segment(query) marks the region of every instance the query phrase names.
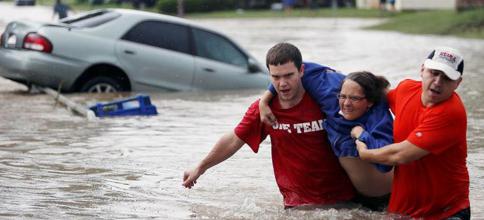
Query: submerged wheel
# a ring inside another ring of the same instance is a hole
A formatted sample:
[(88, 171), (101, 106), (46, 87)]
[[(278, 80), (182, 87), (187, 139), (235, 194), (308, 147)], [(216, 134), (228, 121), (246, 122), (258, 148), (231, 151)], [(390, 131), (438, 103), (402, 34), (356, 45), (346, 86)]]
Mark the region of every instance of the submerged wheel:
[(81, 92), (94, 93), (109, 93), (116, 92), (125, 91), (125, 89), (119, 81), (113, 78), (104, 76), (98, 76), (100, 77), (95, 77), (89, 80), (82, 86), (80, 90)]

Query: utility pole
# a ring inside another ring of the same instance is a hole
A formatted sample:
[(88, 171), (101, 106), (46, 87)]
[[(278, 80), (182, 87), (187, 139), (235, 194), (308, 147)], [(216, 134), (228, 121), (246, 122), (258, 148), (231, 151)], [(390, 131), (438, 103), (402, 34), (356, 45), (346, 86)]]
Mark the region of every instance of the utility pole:
[(177, 13), (178, 17), (184, 17), (184, 7), (183, 0), (177, 0)]

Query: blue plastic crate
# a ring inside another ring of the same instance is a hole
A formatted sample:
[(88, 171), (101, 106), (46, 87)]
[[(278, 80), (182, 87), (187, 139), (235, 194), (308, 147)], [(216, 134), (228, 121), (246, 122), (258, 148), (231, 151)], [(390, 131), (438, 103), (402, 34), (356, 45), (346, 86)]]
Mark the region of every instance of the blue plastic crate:
[(89, 108), (94, 112), (97, 117), (102, 117), (125, 116), (131, 116), (140, 115), (142, 116), (157, 115), (157, 111), (156, 106), (152, 105), (149, 96), (145, 95), (139, 95), (127, 98), (106, 103), (99, 103)]

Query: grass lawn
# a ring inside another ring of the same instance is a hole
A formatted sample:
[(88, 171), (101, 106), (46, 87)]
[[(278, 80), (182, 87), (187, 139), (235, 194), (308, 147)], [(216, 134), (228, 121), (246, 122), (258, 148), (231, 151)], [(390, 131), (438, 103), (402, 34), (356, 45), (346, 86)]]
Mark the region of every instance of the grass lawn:
[(396, 16), (384, 23), (370, 28), (370, 29), (385, 30), (398, 31), (407, 33), (420, 34), (454, 35), (455, 36), (470, 38), (475, 38), (484, 39), (484, 8), (479, 9), (469, 10), (460, 12), (450, 11), (427, 11), (403, 14)]

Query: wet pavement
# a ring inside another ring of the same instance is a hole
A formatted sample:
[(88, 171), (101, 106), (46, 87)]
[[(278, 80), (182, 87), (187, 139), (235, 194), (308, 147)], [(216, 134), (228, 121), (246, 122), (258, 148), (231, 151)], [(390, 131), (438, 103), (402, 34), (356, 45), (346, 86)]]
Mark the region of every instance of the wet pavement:
[[(28, 93), (25, 87), (4, 79), (0, 79), (0, 201), (0, 218), (39, 219), (127, 219), (143, 218), (174, 219), (386, 219), (385, 215), (360, 209), (299, 211), (283, 209), (281, 197), (274, 180), (268, 141), (264, 142), (258, 154), (253, 154), (248, 147), (244, 147), (230, 159), (206, 172), (194, 189), (188, 190), (181, 186), (182, 171), (196, 163), (206, 155), (220, 135), (232, 129), (239, 122), (247, 107), (263, 92), (258, 90), (166, 93), (151, 93), (152, 103), (158, 107), (159, 116), (116, 118), (88, 121), (71, 113), (54, 102), (49, 95)], [(473, 219), (484, 219), (484, 213), (484, 152), (483, 142), (484, 116), (483, 86), (484, 78), (484, 41), (450, 37), (409, 35), (392, 32), (368, 31), (359, 28), (379, 22), (378, 20), (334, 19), (277, 19), (220, 20), (198, 20), (198, 22), (217, 29), (232, 37), (262, 62), (268, 48), (279, 41), (288, 41), (300, 47), (305, 59), (328, 65), (345, 72), (367, 70), (386, 76), (393, 85), (405, 78), (418, 78), (419, 66), (432, 48), (440, 44), (459, 48), (467, 59), (464, 80), (458, 91), (466, 106), (468, 114), (468, 166), (471, 178), (471, 203)], [(101, 100), (111, 100), (119, 95), (68, 94), (70, 98), (87, 106)], [(41, 19), (51, 20), (50, 8), (45, 8)], [(5, 4), (0, 5), (0, 17), (4, 17)], [(0, 26), (6, 25), (5, 19), (0, 18)]]

